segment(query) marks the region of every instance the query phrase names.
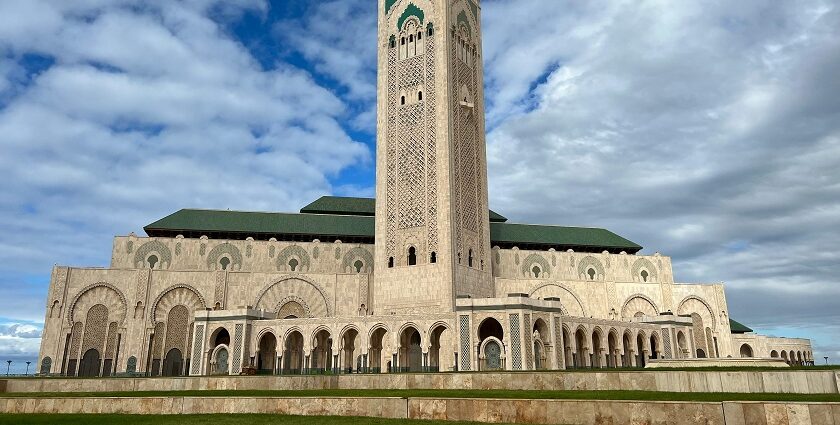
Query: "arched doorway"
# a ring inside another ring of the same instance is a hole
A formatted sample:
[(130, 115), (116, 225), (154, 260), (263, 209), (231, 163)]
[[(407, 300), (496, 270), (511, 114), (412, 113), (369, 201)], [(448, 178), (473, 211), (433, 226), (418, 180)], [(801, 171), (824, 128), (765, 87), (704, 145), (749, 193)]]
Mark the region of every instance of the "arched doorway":
[(633, 355), (633, 351), (631, 341), (631, 336), (629, 332), (625, 332), (622, 337), (622, 348), (624, 354), (622, 358), (622, 367), (632, 367), (633, 365), (632, 361)]
[(677, 331), (677, 343), (678, 349), (677, 358), (685, 358), (687, 357), (686, 353), (687, 349), (687, 340), (684, 331)]
[(422, 358), (421, 337), (419, 331), (410, 325), (404, 329), (400, 336), (399, 364), (400, 372), (417, 372), (422, 371)]
[(163, 367), (163, 376), (181, 376), (183, 368), (183, 358), (182, 354), (180, 350), (176, 348), (171, 348), (164, 358)]
[(438, 372), (454, 365), (449, 363), (443, 364), (441, 356), (441, 341), (450, 334), (445, 325), (441, 325), (435, 326), (430, 333), (429, 362), (428, 369), (432, 372)]
[(565, 365), (566, 369), (570, 369), (575, 367), (574, 362), (573, 350), (572, 350), (570, 333), (568, 329), (564, 324), (562, 332)]
[(295, 330), (289, 333), (286, 337), (284, 348), (283, 361), (283, 374), (301, 374), (303, 367), (303, 337), (301, 333)]
[(779, 358), (779, 354), (776, 350), (772, 350), (770, 354), (771, 358)]
[(618, 338), (617, 331), (611, 330), (608, 336), (608, 345), (607, 366), (613, 368), (619, 367), (619, 357)]
[(214, 358), (215, 370), (214, 374), (221, 375), (225, 375), (229, 374), (229, 354), (225, 344), (217, 347), (214, 354)]
[(277, 343), (276, 336), (271, 332), (267, 332), (262, 335), (259, 341), (259, 346), (257, 356), (257, 370), (261, 373), (272, 374), (275, 372), (276, 366), (275, 368), (277, 353), (276, 349)]
[[(379, 373), (383, 372), (384, 337), (388, 331), (383, 327), (379, 327), (375, 331), (371, 333), (370, 339), (369, 356), (368, 360), (370, 364), (369, 366), (372, 373)], [(388, 371), (387, 366), (384, 371)]]
[(602, 334), (600, 329), (596, 328), (592, 334), (592, 356), (591, 361), (592, 367), (597, 368), (603, 368), (602, 343)]
[(753, 350), (751, 346), (747, 344), (742, 344), (740, 348), (740, 356), (743, 358), (752, 358), (753, 356)]
[(548, 325), (542, 318), (539, 318), (534, 321), (532, 332), (533, 332), (533, 357), (534, 355), (533, 364), (535, 370), (545, 369), (549, 367), (547, 359), (551, 358), (551, 352), (552, 346), (550, 342), (550, 333)]
[(480, 343), (479, 364), (479, 370), (494, 370), (505, 369), (502, 354), (504, 352), (501, 341), (503, 341), (504, 335), (504, 331), (500, 322), (494, 318), (490, 317), (483, 320), (480, 324), (478, 330), (478, 334)]
[(332, 358), (333, 354), (332, 347), (332, 339), (328, 330), (323, 329), (315, 334), (313, 342), (314, 347), (312, 350), (311, 361), (311, 368), (320, 371), (332, 370)]
[(359, 334), (357, 330), (353, 328), (350, 328), (345, 331), (341, 338), (341, 345), (340, 349), (341, 353), (341, 364), (342, 372), (347, 373), (352, 373), (353, 371), (354, 363), (357, 363), (356, 368), (357, 372), (361, 368), (361, 364), (356, 358), (355, 352), (356, 352), (357, 339)]
[(651, 350), (650, 355), (650, 359), (657, 359), (659, 358), (658, 353), (659, 352), (658, 347), (656, 333), (652, 333), (650, 337), (650, 346)]
[(96, 377), (100, 376), (101, 359), (99, 351), (95, 349), (90, 349), (85, 352), (80, 363), (79, 374), (80, 377)]
[(637, 367), (645, 367), (646, 363), (645, 346), (646, 339), (644, 334), (640, 331), (636, 339), (636, 349), (637, 361), (636, 363)]
[(589, 366), (589, 355), (587, 347), (587, 336), (584, 328), (580, 327), (576, 332), (575, 336), (576, 348), (575, 363), (576, 367), (581, 367), (581, 368)]
[(699, 348), (697, 349), (696, 350), (696, 358), (707, 358), (707, 356), (704, 350), (700, 348)]

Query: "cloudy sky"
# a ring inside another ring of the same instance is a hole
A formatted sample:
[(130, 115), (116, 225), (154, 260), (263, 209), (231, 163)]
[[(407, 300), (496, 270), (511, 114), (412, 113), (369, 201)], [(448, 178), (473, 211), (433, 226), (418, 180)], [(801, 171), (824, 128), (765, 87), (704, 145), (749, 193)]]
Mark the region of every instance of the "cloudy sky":
[[(840, 6), (836, 0), (767, 1), (640, 1), (482, 0), (491, 206), (514, 221), (606, 227), (654, 251), (673, 256), (676, 278), (682, 282), (725, 282), (732, 317), (766, 333), (814, 338), (815, 354), (840, 361), (840, 76)], [(376, 2), (369, 0), (237, 0), (129, 1), (111, 0), (0, 0), (0, 167), (7, 175), (0, 199), (0, 360), (36, 360), (51, 265), (107, 266), (113, 234), (142, 233), (142, 226), (182, 207), (292, 211), (322, 194), (373, 196)]]

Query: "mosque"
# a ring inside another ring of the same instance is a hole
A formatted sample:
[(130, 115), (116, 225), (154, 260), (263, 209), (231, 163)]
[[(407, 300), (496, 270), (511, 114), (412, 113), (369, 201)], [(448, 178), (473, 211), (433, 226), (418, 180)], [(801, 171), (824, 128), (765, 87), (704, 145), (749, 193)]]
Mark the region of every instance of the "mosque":
[(294, 213), (224, 211), (183, 209), (144, 227), (147, 237), (131, 235), (114, 237), (110, 267), (55, 267), (52, 272), (39, 363), (41, 375), (88, 376), (136, 375), (145, 376), (338, 373), (378, 373), (642, 367), (666, 360), (706, 361), (731, 358), (763, 359), (780, 358), (792, 365), (813, 364), (810, 340), (760, 336), (730, 318), (723, 283), (675, 283), (670, 258), (659, 254), (641, 255), (639, 245), (606, 229), (512, 223), (488, 207), (481, 31), (479, 0), (379, 0), (376, 199), (322, 197)]

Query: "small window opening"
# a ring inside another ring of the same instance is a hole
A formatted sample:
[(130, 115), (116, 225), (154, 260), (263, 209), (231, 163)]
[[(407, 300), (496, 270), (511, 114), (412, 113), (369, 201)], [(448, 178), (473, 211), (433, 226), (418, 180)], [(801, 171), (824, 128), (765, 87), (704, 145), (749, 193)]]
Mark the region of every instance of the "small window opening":
[(150, 269), (154, 269), (159, 260), (157, 256), (156, 255), (152, 255), (148, 257), (147, 261)]
[(473, 266), (473, 251), (470, 249), (468, 252), (468, 266), (471, 267)]
[(418, 41), (422, 39), (422, 32), (418, 32), (417, 37), (417, 39)]
[(641, 277), (644, 283), (648, 281), (649, 274), (646, 270), (642, 270), (641, 273)]
[(394, 257), (389, 257), (388, 262), (388, 268), (393, 268), (394, 266)]
[(414, 42), (414, 35), (410, 35), (409, 38), (409, 43)]
[(227, 269), (230, 264), (230, 259), (226, 257), (222, 257), (220, 260), (220, 263), (222, 270), (227, 270)]
[(459, 252), (457, 256), (458, 262), (458, 264), (461, 264), (461, 253)]
[(423, 99), (423, 93), (424, 92), (420, 91), (418, 93), (418, 101), (422, 101)]
[(401, 96), (401, 101), (400, 99), (401, 105), (405, 105), (406, 104), (406, 100), (405, 96)]
[(363, 262), (359, 260), (357, 260), (354, 264), (354, 266), (356, 273), (360, 273), (363, 267)]
[(436, 253), (434, 252), (432, 252), (430, 256), (430, 263), (436, 263), (437, 258), (436, 257)]
[(296, 271), (297, 268), (299, 264), (298, 260), (293, 258), (294, 259), (289, 260), (288, 264), (290, 268), (291, 271)]
[(532, 270), (533, 274), (535, 278), (539, 278), (540, 276), (541, 271), (539, 267), (538, 266), (534, 266)]
[(401, 45), (405, 45), (406, 43), (405, 37), (402, 37), (401, 40)]
[(412, 266), (416, 265), (416, 250), (414, 247), (410, 247), (408, 251), (408, 266)]
[(392, 35), (389, 40), (389, 44), (390, 48), (394, 48), (396, 45), (396, 43), (395, 36)]
[(434, 32), (433, 27), (430, 25), (428, 28), (428, 35), (429, 37), (433, 36)]
[(596, 272), (594, 268), (589, 268), (587, 271), (588, 277), (589, 275), (590, 280), (594, 280), (595, 278)]

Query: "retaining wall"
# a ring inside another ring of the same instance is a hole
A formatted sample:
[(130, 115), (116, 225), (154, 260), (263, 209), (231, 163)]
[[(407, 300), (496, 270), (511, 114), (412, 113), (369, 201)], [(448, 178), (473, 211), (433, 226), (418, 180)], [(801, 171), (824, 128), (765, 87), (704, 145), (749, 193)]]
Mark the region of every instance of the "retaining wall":
[(760, 392), (814, 394), (840, 392), (840, 371), (764, 371), (760, 372), (734, 371), (634, 371), (630, 372), (576, 372), (407, 374), (316, 376), (241, 376), (164, 378), (35, 378), (0, 380), (0, 392), (85, 392), (130, 391), (209, 390), (240, 389), (245, 390), (361, 389), (517, 389), (556, 390), (632, 390), (678, 392), (731, 392), (754, 393)]
[(0, 413), (17, 414), (43, 413), (154, 414), (220, 414), (253, 413), (295, 415), (326, 415), (374, 417), (400, 419), (427, 419), (472, 421), (492, 423), (557, 424), (652, 424), (801, 425), (840, 425), (840, 403), (785, 403), (729, 402), (724, 403), (632, 401), (469, 399), (399, 398), (285, 398), (263, 397), (181, 397), (112, 398), (87, 397), (83, 398), (0, 398)]

